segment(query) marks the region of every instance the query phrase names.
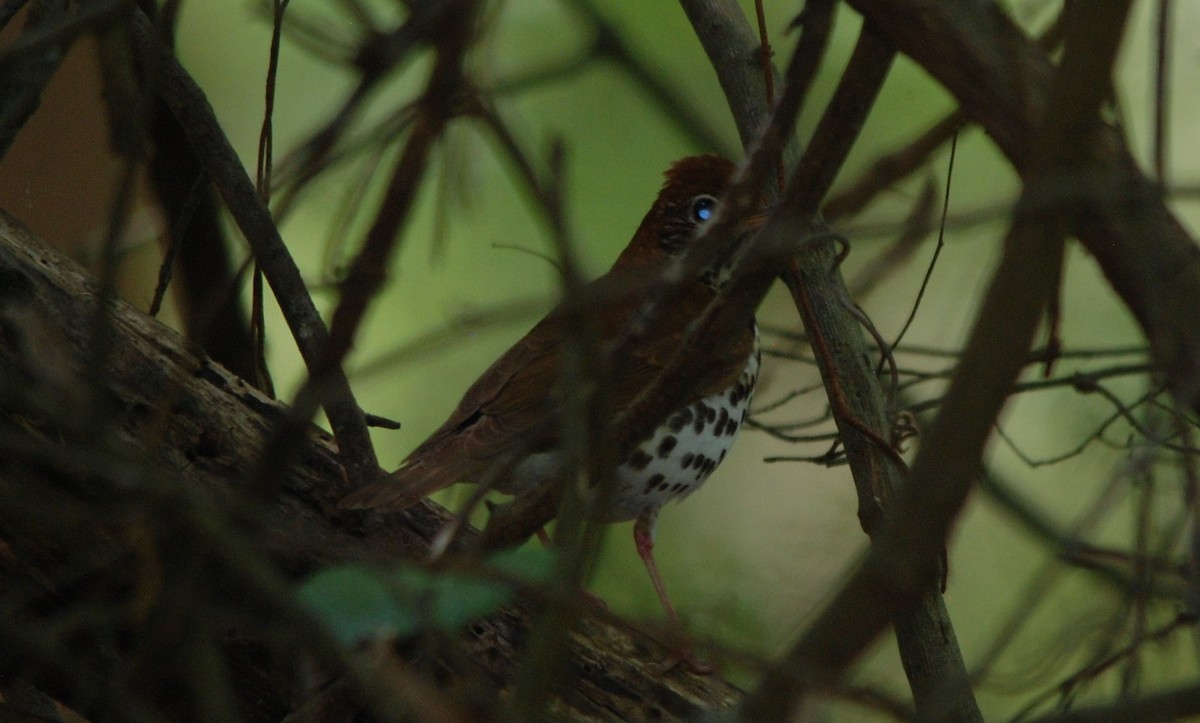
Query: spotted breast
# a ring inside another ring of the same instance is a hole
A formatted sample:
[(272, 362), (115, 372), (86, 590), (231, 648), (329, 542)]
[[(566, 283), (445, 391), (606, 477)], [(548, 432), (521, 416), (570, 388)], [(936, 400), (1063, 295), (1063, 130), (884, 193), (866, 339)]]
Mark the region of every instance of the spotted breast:
[(698, 489), (724, 459), (747, 416), (758, 378), (761, 356), (757, 326), (755, 324), (753, 349), (741, 374), (733, 385), (719, 392), (706, 396), (675, 412), (644, 442), (637, 447), (617, 470), (618, 483), (608, 506), (606, 521), (615, 522), (636, 519), (653, 514), (668, 502), (681, 499)]

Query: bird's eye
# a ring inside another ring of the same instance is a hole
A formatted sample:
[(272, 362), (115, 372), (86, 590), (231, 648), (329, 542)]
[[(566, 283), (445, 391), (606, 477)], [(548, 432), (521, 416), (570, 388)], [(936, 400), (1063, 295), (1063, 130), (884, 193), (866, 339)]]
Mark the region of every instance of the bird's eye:
[(696, 197), (692, 200), (691, 211), (691, 220), (699, 225), (708, 222), (716, 213), (718, 203), (717, 199), (709, 195), (701, 195)]

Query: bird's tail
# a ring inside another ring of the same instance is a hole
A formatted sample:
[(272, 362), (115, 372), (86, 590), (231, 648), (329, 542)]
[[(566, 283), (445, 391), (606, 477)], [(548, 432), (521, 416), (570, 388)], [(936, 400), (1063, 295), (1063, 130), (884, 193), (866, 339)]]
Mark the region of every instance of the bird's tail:
[(373, 510), (383, 512), (393, 512), (407, 509), (431, 494), (462, 480), (458, 470), (441, 465), (434, 467), (416, 461), (406, 464), (386, 477), (384, 481), (367, 485), (349, 494), (338, 502), (339, 508), (351, 510)]

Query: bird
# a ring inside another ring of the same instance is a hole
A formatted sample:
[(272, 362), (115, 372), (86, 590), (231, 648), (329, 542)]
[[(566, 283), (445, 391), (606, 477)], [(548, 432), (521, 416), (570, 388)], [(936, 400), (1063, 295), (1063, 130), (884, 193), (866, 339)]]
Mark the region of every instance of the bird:
[[(669, 386), (671, 397), (645, 406), (658, 418), (626, 421), (633, 434), (615, 470), (614, 481), (594, 519), (607, 523), (633, 520), (634, 543), (670, 624), (681, 627), (678, 615), (665, 587), (654, 557), (656, 523), (660, 508), (697, 490), (723, 460), (747, 418), (762, 362), (754, 312), (762, 293), (729, 296), (722, 322), (697, 335), (696, 321), (729, 283), (729, 255), (680, 282), (678, 294), (665, 299), (656, 321), (640, 336), (628, 332), (646, 297), (635, 280), (660, 276), (716, 217), (737, 166), (722, 156), (706, 154), (682, 158), (669, 167), (658, 197), (609, 271), (584, 287), (579, 297), (596, 300), (593, 330), (601, 349), (618, 355), (611, 363), (609, 410), (627, 410), (669, 364), (677, 365), (679, 377)], [(467, 391), (448, 419), (385, 479), (350, 493), (339, 505), (346, 509), (388, 512), (406, 509), (425, 497), (454, 483), (493, 480), (497, 490), (519, 496), (560, 480), (568, 468), (561, 437), (561, 395), (555, 392), (563, 372), (564, 346), (575, 318), (564, 301), (495, 361)], [(685, 655), (694, 670), (704, 672), (708, 664)], [(748, 221), (740, 231), (743, 238), (757, 224)]]

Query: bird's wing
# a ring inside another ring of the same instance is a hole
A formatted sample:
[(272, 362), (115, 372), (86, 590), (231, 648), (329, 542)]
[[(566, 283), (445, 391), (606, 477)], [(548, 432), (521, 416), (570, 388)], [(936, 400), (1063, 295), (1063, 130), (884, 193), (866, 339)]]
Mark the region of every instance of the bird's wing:
[(556, 310), (541, 321), (489, 367), (468, 390), (446, 422), (412, 452), (402, 465), (383, 482), (365, 486), (346, 497), (340, 503), (343, 508), (391, 511), (407, 508), (430, 494), (458, 482), (476, 482), (509, 453), (524, 445), (540, 446), (542, 441), (527, 438), (552, 426), (545, 423), (551, 413), (550, 392), (557, 373), (562, 319)]
[(753, 309), (726, 306), (703, 319), (704, 323), (695, 328), (715, 293), (698, 283), (694, 288), (683, 289), (682, 297), (661, 311), (652, 329), (628, 356), (618, 359), (613, 408), (619, 412), (624, 425), (617, 432), (617, 445), (630, 448), (651, 434), (656, 423), (666, 419), (673, 413), (705, 397), (728, 389), (738, 381), (753, 350), (754, 340)]

